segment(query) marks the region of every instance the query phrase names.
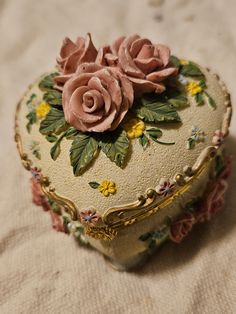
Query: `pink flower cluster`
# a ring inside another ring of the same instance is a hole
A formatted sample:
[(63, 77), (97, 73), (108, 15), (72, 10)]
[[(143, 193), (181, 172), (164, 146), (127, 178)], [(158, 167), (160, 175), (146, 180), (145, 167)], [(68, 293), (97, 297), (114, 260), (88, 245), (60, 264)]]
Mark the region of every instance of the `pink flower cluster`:
[(229, 157), (225, 158), (226, 163), (226, 167), (218, 177), (214, 180), (209, 181), (207, 188), (202, 198), (199, 210), (193, 213), (188, 212), (181, 215), (178, 218), (170, 227), (170, 239), (179, 244), (192, 229), (193, 225), (199, 222), (203, 222), (208, 220), (221, 209), (224, 203), (226, 190), (227, 190), (228, 186), (227, 180), (231, 172), (232, 159)]
[(30, 180), (32, 195), (33, 196), (32, 200), (35, 205), (43, 207), (44, 211), (49, 211), (51, 218), (53, 228), (57, 231), (64, 232), (66, 232), (61, 218), (60, 216), (53, 212), (47, 198), (44, 194), (41, 187), (40, 181), (41, 175), (40, 171), (36, 168), (31, 169), (32, 177)]
[(86, 132), (103, 132), (107, 130), (114, 130), (118, 126), (133, 103), (134, 97), (144, 93), (152, 92), (161, 93), (165, 90), (165, 80), (169, 77), (177, 74), (177, 69), (170, 64), (170, 50), (167, 46), (159, 44), (154, 44), (148, 39), (135, 35), (119, 38), (110, 45), (104, 46), (97, 50), (92, 42), (90, 34), (89, 33), (86, 38), (80, 37), (73, 43), (68, 37), (64, 39), (57, 62), (59, 67), (60, 75), (55, 78), (56, 87), (63, 91), (62, 100), (66, 121), (77, 129)]

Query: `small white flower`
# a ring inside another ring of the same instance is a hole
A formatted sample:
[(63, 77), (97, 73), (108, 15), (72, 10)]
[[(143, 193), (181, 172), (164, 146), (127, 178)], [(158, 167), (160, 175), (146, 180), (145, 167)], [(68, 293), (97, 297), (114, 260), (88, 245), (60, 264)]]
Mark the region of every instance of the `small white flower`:
[(205, 136), (206, 136), (204, 131), (200, 129), (200, 128), (196, 126), (192, 126), (191, 133), (191, 137), (195, 142), (200, 143), (198, 142), (203, 142), (205, 140)]
[(188, 84), (188, 80), (181, 74), (179, 74), (178, 79), (179, 82), (183, 85), (187, 85)]

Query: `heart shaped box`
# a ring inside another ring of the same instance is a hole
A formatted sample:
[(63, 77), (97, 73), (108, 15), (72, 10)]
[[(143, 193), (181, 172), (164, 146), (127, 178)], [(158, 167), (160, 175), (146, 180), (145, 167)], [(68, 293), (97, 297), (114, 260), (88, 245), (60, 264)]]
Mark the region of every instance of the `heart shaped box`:
[[(23, 166), (32, 173), (31, 184), (34, 202), (50, 214), (54, 229), (73, 235), (82, 245), (95, 247), (118, 269), (125, 270), (141, 265), (165, 240), (171, 240), (179, 244), (196, 223), (208, 220), (222, 207), (227, 186), (227, 178), (230, 172), (231, 159), (225, 154), (224, 141), (228, 133), (232, 110), (229, 93), (217, 75), (189, 61), (181, 61), (176, 58), (179, 63), (178, 83), (182, 84), (181, 92), (152, 101), (144, 100), (143, 106), (135, 111), (137, 115), (126, 122), (123, 130), (104, 141), (99, 150), (99, 143), (94, 158), (82, 171), (76, 172), (79, 159), (83, 164), (88, 156), (83, 149), (91, 139), (86, 138), (87, 134), (79, 132), (65, 124), (59, 92), (53, 88), (54, 71), (41, 76), (27, 91), (17, 107), (15, 129), (15, 138)], [(130, 135), (134, 130), (135, 136), (128, 138), (127, 158), (122, 167), (118, 166), (124, 143), (123, 131)], [(157, 112), (161, 117), (157, 125), (149, 124), (145, 121), (146, 110), (153, 110), (153, 102)], [(165, 118), (177, 113), (178, 119), (170, 123), (165, 123)], [(201, 75), (191, 75), (191, 66), (200, 71)], [(113, 157), (108, 153), (115, 150)]]

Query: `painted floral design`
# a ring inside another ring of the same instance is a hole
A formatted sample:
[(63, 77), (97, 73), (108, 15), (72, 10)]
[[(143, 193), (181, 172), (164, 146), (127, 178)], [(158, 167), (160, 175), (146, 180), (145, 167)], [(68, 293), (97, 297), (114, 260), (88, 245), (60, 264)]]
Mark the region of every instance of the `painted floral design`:
[(139, 238), (142, 241), (146, 241), (150, 249), (154, 248), (158, 246), (164, 241), (168, 238), (176, 243), (180, 243), (189, 233), (192, 229), (195, 224), (209, 220), (221, 209), (224, 203), (226, 190), (227, 190), (228, 186), (227, 180), (232, 170), (232, 158), (228, 156), (217, 156), (221, 161), (219, 166), (216, 158), (215, 178), (209, 181), (206, 189), (204, 193), (201, 198), (197, 198), (192, 200), (185, 205), (184, 212), (177, 217), (174, 221), (169, 217), (167, 217), (167, 222), (164, 223), (162, 227), (155, 231), (151, 231), (141, 235)]
[(26, 104), (28, 108), (28, 113), (26, 116), (26, 120), (27, 118), (28, 122), (26, 126), (28, 132), (30, 133), (32, 128), (32, 125), (45, 118), (45, 117), (49, 111), (50, 111), (51, 107), (49, 104), (44, 101), (38, 102), (36, 94), (33, 93), (29, 98), (26, 103)]
[(170, 238), (173, 242), (180, 243), (188, 234), (192, 229), (193, 226), (195, 222), (195, 218), (193, 214), (189, 213), (185, 213), (182, 215), (171, 225), (170, 230), (170, 235), (169, 233)]
[(187, 85), (187, 91), (193, 96), (194, 96), (199, 93), (201, 93), (203, 89), (202, 88), (200, 84), (200, 83), (192, 81), (193, 82), (189, 82)]
[(206, 136), (204, 131), (198, 127), (196, 126), (192, 126), (190, 134), (190, 138), (188, 138), (187, 143), (187, 149), (191, 149), (194, 148), (196, 143), (204, 142), (205, 140), (205, 136)]
[(213, 144), (217, 146), (221, 146), (223, 144), (224, 140), (224, 136), (225, 136), (223, 132), (220, 130), (216, 130), (218, 131), (215, 131), (212, 141)]
[(32, 153), (37, 159), (41, 159), (40, 146), (39, 147), (40, 143), (37, 141), (32, 141), (29, 148), (30, 148), (30, 149)]
[(36, 115), (38, 119), (42, 119), (45, 118), (45, 117), (48, 113), (50, 111), (51, 107), (49, 104), (44, 101), (40, 103), (36, 108)]
[(33, 169), (32, 167), (30, 171), (32, 175), (32, 176), (39, 181), (41, 177), (41, 170), (39, 168), (35, 167), (33, 167)]
[(211, 217), (221, 209), (224, 203), (225, 198), (225, 194), (227, 190), (228, 186), (228, 184), (227, 180), (231, 172), (232, 166), (232, 159), (228, 157), (228, 158), (225, 159), (226, 164), (224, 168), (215, 180), (211, 180), (208, 184), (208, 186), (202, 198), (202, 203), (199, 211), (197, 211), (195, 215), (197, 222), (203, 222), (211, 219)]
[(134, 118), (130, 120), (124, 125), (124, 128), (126, 131), (128, 138), (132, 139), (140, 137), (143, 135), (145, 129), (145, 125), (143, 121), (142, 121), (138, 119)]
[(156, 192), (157, 192), (159, 196), (163, 197), (163, 198), (168, 196), (172, 194), (173, 194), (174, 188), (175, 190), (175, 185), (174, 181), (164, 178), (162, 178), (159, 183), (159, 184), (156, 188)]
[(87, 210), (81, 211), (79, 214), (81, 223), (90, 226), (95, 226), (97, 222), (100, 218), (100, 216), (95, 210), (89, 209)]
[(94, 181), (90, 182), (89, 181), (89, 185), (94, 189), (98, 189), (105, 197), (107, 197), (116, 193), (117, 192), (117, 188), (116, 183), (110, 180), (104, 180), (100, 183), (98, 183)]
[(58, 232), (62, 232), (66, 233), (65, 227), (62, 219), (60, 216), (51, 210), (49, 212), (51, 217), (52, 225), (53, 228)]
[(42, 206), (45, 211), (46, 211), (50, 210), (50, 206), (49, 203), (42, 190), (40, 181), (39, 181), (38, 177), (34, 177), (34, 175), (30, 180), (32, 195), (33, 196), (32, 200), (35, 205)]

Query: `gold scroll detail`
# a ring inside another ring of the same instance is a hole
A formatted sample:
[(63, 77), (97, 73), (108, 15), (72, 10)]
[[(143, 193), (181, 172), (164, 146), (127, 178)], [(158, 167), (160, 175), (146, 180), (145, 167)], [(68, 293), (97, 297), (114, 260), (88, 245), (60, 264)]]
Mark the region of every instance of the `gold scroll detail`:
[(114, 239), (118, 232), (115, 229), (107, 227), (87, 227), (85, 233), (90, 236), (98, 240), (109, 240), (109, 241)]
[(68, 199), (58, 195), (55, 191), (55, 188), (50, 187), (50, 182), (48, 178), (46, 177), (42, 177), (41, 182), (40, 180), (42, 190), (45, 195), (50, 199), (58, 203), (59, 205), (63, 206), (64, 210), (70, 215), (72, 220), (77, 220), (77, 209), (75, 205), (72, 201)]

